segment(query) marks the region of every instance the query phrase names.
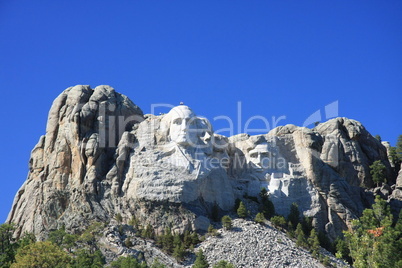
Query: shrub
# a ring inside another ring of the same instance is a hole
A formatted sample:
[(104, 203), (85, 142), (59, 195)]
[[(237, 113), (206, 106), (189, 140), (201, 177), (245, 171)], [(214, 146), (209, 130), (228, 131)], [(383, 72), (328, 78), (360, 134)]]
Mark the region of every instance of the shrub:
[(222, 225), (224, 229), (229, 230), (233, 229), (232, 228), (232, 218), (231, 220), (230, 216), (226, 215), (224, 217), (223, 215), (221, 222), (222, 220)]
[(275, 216), (271, 218), (271, 220), (272, 224), (276, 227), (284, 228), (286, 224), (286, 221), (284, 217), (279, 215), (277, 216)]
[(200, 249), (196, 254), (196, 259), (193, 266), (191, 267), (196, 268), (208, 268), (209, 266), (209, 265), (204, 255), (202, 250)]
[(255, 218), (254, 220), (255, 222), (260, 224), (264, 224), (266, 220), (263, 214), (264, 213), (258, 213)]
[(222, 260), (220, 261), (213, 266), (213, 268), (234, 268), (236, 267), (232, 264), (224, 260)]
[(240, 202), (239, 207), (237, 210), (237, 213), (240, 218), (246, 218), (248, 214), (247, 211), (247, 210), (243, 202)]

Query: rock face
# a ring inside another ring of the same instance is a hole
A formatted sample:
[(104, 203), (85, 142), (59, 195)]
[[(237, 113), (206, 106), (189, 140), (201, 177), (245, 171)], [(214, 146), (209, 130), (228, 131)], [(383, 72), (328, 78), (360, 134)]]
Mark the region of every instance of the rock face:
[[(112, 181), (107, 180), (106, 175), (114, 161), (115, 147), (121, 138), (119, 134), (119, 129), (132, 129), (133, 125), (143, 120), (143, 112), (125, 96), (115, 92), (113, 88), (106, 86), (99, 86), (92, 90), (89, 86), (76, 86), (67, 89), (55, 99), (49, 113), (46, 135), (41, 137), (31, 154), (28, 177), (16, 196), (7, 221), (18, 224), (18, 235), (26, 231), (35, 233), (39, 237), (45, 237), (48, 230), (59, 228), (64, 224), (69, 229), (78, 229), (92, 220), (106, 220), (112, 212), (113, 200), (105, 198), (111, 190)], [(125, 119), (124, 124), (116, 125), (122, 122), (113, 122), (115, 118)]]
[(28, 178), (17, 194), (7, 221), (17, 223), (17, 236), (26, 231), (35, 233), (40, 238), (45, 238), (48, 231), (65, 226), (67, 230), (76, 232), (88, 225), (91, 221), (108, 221), (120, 212), (125, 223), (134, 215), (143, 225), (150, 224), (160, 231), (167, 225), (178, 231), (189, 229), (206, 230), (210, 223), (211, 215), (216, 211), (221, 214), (232, 209), (236, 199), (259, 195), (261, 187), (266, 187), (278, 213), (287, 215), (291, 203), (296, 202), (304, 215), (313, 217), (316, 226), (334, 238), (347, 228), (351, 220), (359, 216), (362, 211), (373, 200), (363, 187), (374, 186), (368, 167), (376, 160), (380, 160), (386, 165), (390, 182), (393, 178), (385, 147), (367, 132), (359, 122), (345, 118), (335, 118), (310, 129), (289, 125), (276, 128), (264, 135), (252, 136), (241, 134), (229, 138), (215, 134), (208, 120), (197, 116), (189, 107), (182, 105), (175, 107), (166, 116), (143, 115), (142, 111), (125, 96), (118, 93), (108, 86), (99, 86), (92, 90), (89, 86), (77, 86), (67, 89), (55, 100), (50, 111), (46, 132), (32, 151)]

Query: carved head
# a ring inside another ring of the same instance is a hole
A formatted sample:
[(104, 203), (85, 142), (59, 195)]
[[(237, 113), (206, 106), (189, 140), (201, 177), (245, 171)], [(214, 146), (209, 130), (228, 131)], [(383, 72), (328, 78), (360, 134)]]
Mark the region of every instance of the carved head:
[(208, 149), (205, 147), (210, 147), (207, 137), (212, 134), (212, 130), (210, 125), (207, 119), (203, 118), (198, 118), (192, 110), (192, 109), (187, 106), (183, 105), (179, 105), (171, 109), (168, 114), (167, 113), (163, 119), (163, 125), (167, 135), (168, 141), (172, 142), (183, 148), (190, 147), (195, 147), (199, 148)]
[(248, 154), (249, 154), (249, 160), (255, 167), (257, 171), (263, 171), (263, 169), (267, 169), (269, 166), (270, 157), (269, 152), (269, 148), (267, 143), (262, 143), (255, 146), (254, 149), (250, 150)]

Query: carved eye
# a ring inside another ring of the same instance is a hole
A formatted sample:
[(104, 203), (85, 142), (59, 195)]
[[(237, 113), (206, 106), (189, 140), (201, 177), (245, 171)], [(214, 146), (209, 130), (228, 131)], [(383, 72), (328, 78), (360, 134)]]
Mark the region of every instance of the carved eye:
[(179, 125), (183, 124), (182, 123), (182, 118), (177, 118), (173, 120), (173, 123)]
[(258, 156), (258, 153), (254, 152), (255, 153), (251, 153), (250, 156), (250, 157), (255, 158)]
[(195, 126), (196, 123), (194, 119), (193, 118), (190, 118), (186, 119), (186, 125), (193, 126)]
[(267, 152), (263, 152), (265, 153), (261, 153), (261, 157), (264, 158), (268, 158), (269, 157), (269, 153)]

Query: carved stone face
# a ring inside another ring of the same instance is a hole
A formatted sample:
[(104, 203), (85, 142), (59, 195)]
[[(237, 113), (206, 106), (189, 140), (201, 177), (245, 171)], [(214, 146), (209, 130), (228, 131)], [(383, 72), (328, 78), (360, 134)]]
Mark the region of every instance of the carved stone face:
[(268, 168), (270, 164), (269, 161), (270, 161), (269, 157), (268, 144), (266, 143), (261, 143), (263, 144), (258, 144), (255, 148), (250, 151), (249, 152), (249, 158), (251, 163), (255, 165), (256, 170), (262, 172), (263, 170)]
[(187, 106), (181, 105), (173, 108), (168, 114), (170, 116), (171, 120), (169, 131), (170, 135), (170, 140), (174, 142), (178, 145), (182, 147), (195, 146), (197, 143), (197, 128), (196, 117), (192, 110)]

